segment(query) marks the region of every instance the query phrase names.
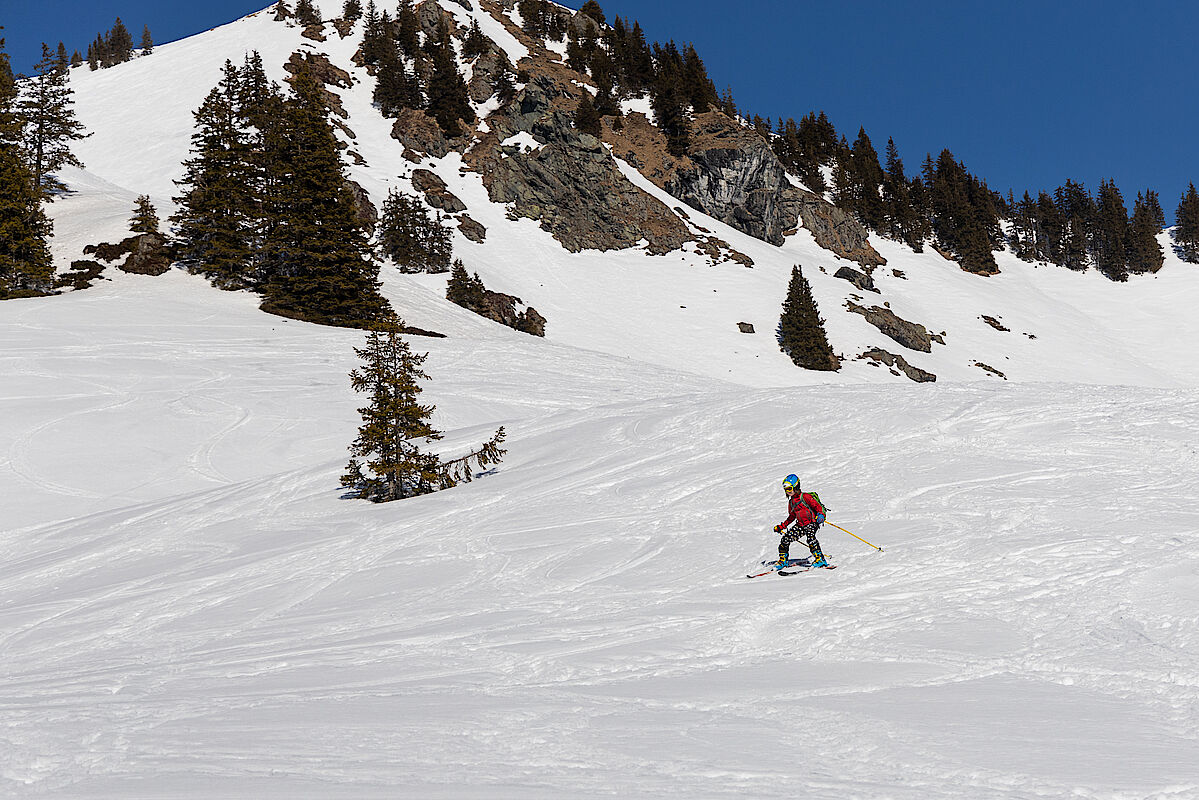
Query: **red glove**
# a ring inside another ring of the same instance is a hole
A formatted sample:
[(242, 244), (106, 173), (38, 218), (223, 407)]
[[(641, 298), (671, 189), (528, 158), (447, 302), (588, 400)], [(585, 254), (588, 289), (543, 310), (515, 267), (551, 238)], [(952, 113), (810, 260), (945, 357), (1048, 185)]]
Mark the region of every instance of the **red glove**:
[(781, 533), (786, 530), (785, 526), (780, 525), (776, 525), (773, 530), (777, 533)]

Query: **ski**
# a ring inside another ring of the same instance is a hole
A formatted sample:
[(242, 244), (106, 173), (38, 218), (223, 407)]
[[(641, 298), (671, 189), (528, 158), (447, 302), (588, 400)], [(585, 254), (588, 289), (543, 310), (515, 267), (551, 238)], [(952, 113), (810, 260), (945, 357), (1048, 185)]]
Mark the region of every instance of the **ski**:
[(800, 574), (817, 569), (835, 569), (836, 565), (829, 564), (823, 567), (819, 567), (807, 566), (806, 568), (789, 572), (780, 570), (777, 572), (781, 576), (787, 576)]
[(765, 566), (769, 565), (771, 568), (759, 573), (745, 575), (748, 578), (756, 578), (771, 574), (790, 567), (802, 566), (806, 566), (810, 564), (810, 559), (804, 558), (802, 559), (789, 559), (780, 567), (777, 561), (763, 561), (761, 565)]

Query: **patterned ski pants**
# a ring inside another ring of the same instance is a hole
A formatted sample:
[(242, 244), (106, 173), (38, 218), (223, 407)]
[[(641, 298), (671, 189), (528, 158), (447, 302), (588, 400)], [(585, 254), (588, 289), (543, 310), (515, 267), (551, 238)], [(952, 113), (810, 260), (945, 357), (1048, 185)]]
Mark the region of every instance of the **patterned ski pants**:
[(804, 539), (814, 558), (819, 559), (822, 555), (821, 547), (815, 535), (819, 525), (815, 521), (806, 526), (796, 526), (784, 532), (780, 541), (778, 551), (781, 560), (787, 558), (790, 544)]

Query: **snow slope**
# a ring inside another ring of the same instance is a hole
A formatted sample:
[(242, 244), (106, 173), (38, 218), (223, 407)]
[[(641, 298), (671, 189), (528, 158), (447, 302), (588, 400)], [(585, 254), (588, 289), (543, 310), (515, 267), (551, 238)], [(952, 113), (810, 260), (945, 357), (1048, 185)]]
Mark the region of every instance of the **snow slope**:
[[(188, 276), (131, 277), (51, 303), (17, 300), (0, 306), (6, 414), (0, 424), (6, 527), (2, 535), (0, 792), (8, 796), (133, 797), (766, 797), (1179, 798), (1199, 795), (1199, 620), (1199, 408), (1193, 391), (1049, 384), (864, 385), (752, 390), (514, 334), (423, 340), (446, 453), (507, 425), (511, 452), (494, 474), (448, 492), (379, 507), (340, 498), (337, 483), (359, 404), (345, 378), (359, 334), (270, 318)], [(820, 537), (839, 570), (749, 581), (742, 575), (772, 550), (785, 503), (777, 482), (791, 470), (823, 494), (835, 522), (886, 549), (881, 554), (830, 527)]]
[[(805, 231), (774, 249), (695, 213), (690, 216), (757, 262), (710, 267), (694, 253), (566, 253), (530, 220), (511, 222), (455, 157), (428, 162), (489, 230), (485, 245), (455, 240), (456, 250), (490, 287), (520, 295), (549, 319), (547, 340), (512, 332), (444, 302), (444, 277), (384, 273), (385, 291), (409, 323), (449, 334), (412, 343), (429, 354), (427, 392), (449, 456), (506, 426), (510, 453), (493, 473), (451, 491), (380, 506), (342, 498), (338, 483), (361, 403), (346, 379), (363, 335), (267, 316), (248, 293), (222, 293), (179, 271), (156, 278), (119, 274), (87, 291), (0, 304), (0, 620), (0, 795), (18, 797), (578, 797), (1187, 798), (1199, 796), (1199, 411), (1194, 308), (1199, 273), (1172, 258), (1160, 275), (1123, 284), (1001, 258), (1002, 275), (981, 280), (930, 254), (875, 242), (891, 263), (874, 275), (895, 312), (947, 335), (931, 354), (903, 353), (941, 379), (921, 386), (852, 360), (839, 375), (814, 375), (791, 367), (770, 337), (792, 263), (804, 263), (836, 347), (850, 356), (870, 346), (903, 350), (839, 307), (850, 291)], [(136, 194), (150, 192), (163, 212), (190, 133), (190, 113), (219, 77), (220, 64), (256, 47), (275, 75), (294, 46), (325, 48), (345, 68), (354, 41), (311, 43), (261, 13), (104, 72), (75, 72), (81, 118), (93, 129), (69, 198), (54, 203), (59, 261), (77, 259), (85, 243), (119, 238)], [(785, 502), (778, 481), (794, 470), (831, 505), (830, 520), (884, 548), (883, 554), (828, 526), (820, 538), (838, 570), (746, 581), (743, 574), (773, 552)], [(362, 82), (342, 95), (366, 166), (353, 174), (377, 198), (410, 174)], [(1009, 382), (986, 375), (974, 360), (1005, 371)], [(129, 124), (153, 110), (152, 131)]]

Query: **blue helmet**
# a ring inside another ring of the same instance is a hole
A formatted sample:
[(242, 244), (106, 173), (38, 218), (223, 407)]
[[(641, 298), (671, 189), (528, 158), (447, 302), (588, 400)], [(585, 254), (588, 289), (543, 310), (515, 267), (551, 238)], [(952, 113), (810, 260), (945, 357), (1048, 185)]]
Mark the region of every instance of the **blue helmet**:
[(796, 491), (800, 491), (800, 480), (796, 474), (791, 474), (783, 479), (783, 486), (784, 490), (790, 489)]

